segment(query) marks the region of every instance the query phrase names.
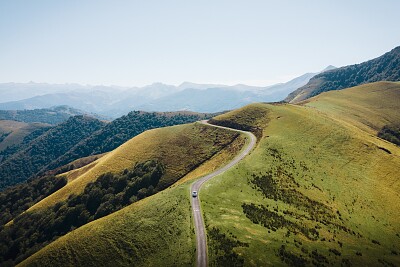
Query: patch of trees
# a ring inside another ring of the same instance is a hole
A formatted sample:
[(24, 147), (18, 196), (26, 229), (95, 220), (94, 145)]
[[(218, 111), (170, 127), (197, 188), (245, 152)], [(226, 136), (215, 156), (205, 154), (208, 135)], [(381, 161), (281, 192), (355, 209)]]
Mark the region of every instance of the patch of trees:
[[(380, 263), (380, 265), (386, 266), (395, 267), (398, 265), (392, 264), (394, 263), (388, 261), (384, 259), (380, 259), (380, 258), (376, 260)], [(350, 262), (346, 262), (349, 264), (344, 265), (343, 263), (343, 266), (351, 266)]]
[(31, 142), (35, 139), (43, 134), (53, 127), (41, 127), (33, 131), (26, 136), (24, 138), (22, 142), (18, 144), (14, 144), (9, 146), (5, 149), (1, 151), (0, 152), (0, 163), (4, 162), (5, 160), (24, 148), (25, 147)]
[(341, 256), (341, 252), (334, 248), (330, 248), (329, 251), (330, 252), (334, 254), (336, 256)]
[(2, 190), (6, 187), (12, 185), (22, 182), (35, 175), (42, 170), (48, 170), (47, 165), (52, 161), (63, 155), (79, 142), (89, 136), (103, 127), (104, 123), (96, 119), (85, 116), (76, 116), (70, 118), (65, 122), (54, 127), (35, 139), (20, 151), (14, 154), (0, 164), (0, 190)]
[(44, 198), (55, 192), (67, 184), (67, 179), (64, 177), (46, 176), (42, 177), (33, 179), (21, 184), (8, 188), (4, 191), (0, 192), (0, 225), (3, 225), (10, 221), (18, 215), (25, 211), (38, 202)]
[(87, 185), (84, 190), (80, 195), (72, 195), (65, 201), (57, 203), (54, 207), (44, 210), (26, 213), (22, 214), (14, 219), (14, 224), (4, 227), (0, 232), (0, 263), (16, 264), (34, 253), (49, 243), (75, 229), (89, 222), (105, 216), (114, 212), (138, 200), (156, 193), (155, 189), (158, 183), (165, 171), (163, 165), (157, 161), (151, 160), (146, 162), (135, 165), (132, 169), (127, 169), (123, 172), (119, 174), (106, 173), (98, 177), (96, 181)]
[(317, 230), (313, 228), (309, 228), (307, 227), (288, 220), (284, 217), (273, 211), (271, 211), (267, 208), (261, 205), (256, 206), (256, 205), (252, 203), (248, 204), (242, 204), (243, 211), (247, 218), (249, 218), (252, 222), (256, 224), (260, 224), (265, 227), (273, 231), (277, 231), (278, 229), (287, 228), (290, 232), (297, 233), (302, 233), (306, 237), (311, 240), (318, 240), (319, 234)]
[(400, 146), (400, 125), (385, 125), (378, 133), (378, 137), (379, 137), (397, 145)]
[(12, 132), (6, 132), (4, 133), (0, 133), (0, 144), (8, 135)]
[(327, 257), (320, 253), (319, 253), (317, 249), (315, 249), (309, 253), (308, 252), (304, 247), (300, 250), (305, 254), (296, 254), (290, 251), (285, 245), (281, 245), (276, 254), (281, 260), (281, 261), (285, 263), (289, 266), (310, 266), (310, 263), (315, 266), (328, 266), (332, 265), (329, 261)]
[(269, 156), (274, 163), (271, 168), (260, 174), (252, 174), (252, 178), (250, 181), (266, 198), (284, 202), (308, 213), (310, 218), (310, 219), (321, 222), (326, 223), (333, 220), (337, 217), (329, 207), (304, 195), (296, 189), (300, 187), (295, 178), (297, 174), (296, 170), (299, 169), (303, 173), (309, 172), (309, 169), (304, 162), (297, 163), (287, 155), (284, 154), (276, 148), (268, 148)]
[(309, 254), (312, 260), (312, 263), (316, 266), (325, 266), (326, 263), (329, 267), (329, 262), (327, 258), (328, 257), (326, 257), (320, 253), (315, 249)]
[(257, 189), (263, 193), (266, 198), (273, 199), (276, 201), (281, 201), (308, 213), (308, 218), (326, 225), (329, 224), (338, 228), (349, 233), (350, 230), (335, 222), (338, 218), (339, 212), (335, 214), (332, 209), (325, 204), (307, 197), (298, 190), (297, 190), (300, 186), (295, 177), (297, 177), (297, 179), (312, 175), (309, 168), (304, 161), (297, 162), (292, 158), (276, 148), (268, 148), (269, 155), (269, 159), (275, 163), (263, 174), (253, 175), (250, 183), (254, 184)]
[(300, 177), (304, 180), (304, 177), (313, 175), (306, 163), (302, 161), (298, 162), (277, 148), (271, 147), (266, 150), (265, 156), (265, 160), (271, 163), (270, 167), (262, 173), (256, 174), (252, 174), (248, 181), (251, 186), (256, 190), (260, 191), (266, 198), (274, 201), (284, 203), (294, 208), (293, 210), (282, 210), (283, 215), (277, 214), (278, 208), (273, 208), (273, 211), (264, 206), (258, 206), (251, 204), (243, 204), (243, 211), (249, 219), (270, 229), (275, 231), (281, 228), (286, 228), (290, 231), (296, 233), (301, 233), (309, 239), (314, 240), (319, 237), (317, 229), (318, 224), (315, 225), (315, 229), (304, 227), (301, 223), (297, 223), (297, 220), (308, 220), (330, 226), (356, 236), (361, 236), (343, 225), (339, 211), (334, 212), (330, 207), (325, 204), (310, 198), (302, 193), (299, 189), (300, 185), (296, 180)]
[(251, 181), (256, 187), (266, 198), (284, 202), (309, 213), (311, 219), (318, 221), (327, 221), (336, 218), (336, 216), (331, 209), (324, 204), (311, 199), (295, 189), (294, 187), (300, 187), (296, 182), (285, 184), (285, 181), (290, 181), (293, 177), (279, 166), (275, 171), (271, 170), (262, 175), (258, 175), (252, 174), (253, 178)]
[(229, 236), (222, 232), (217, 228), (213, 227), (207, 231), (208, 239), (208, 243), (211, 248), (210, 253), (214, 253), (214, 262), (210, 265), (217, 266), (244, 266), (244, 259), (233, 250), (236, 247), (248, 247), (247, 243), (240, 242), (236, 237), (231, 234)]
[(279, 249), (277, 254), (283, 262), (285, 262), (288, 266), (292, 266), (299, 267), (307, 266), (308, 261), (301, 255), (297, 255), (287, 250), (285, 245), (282, 245)]

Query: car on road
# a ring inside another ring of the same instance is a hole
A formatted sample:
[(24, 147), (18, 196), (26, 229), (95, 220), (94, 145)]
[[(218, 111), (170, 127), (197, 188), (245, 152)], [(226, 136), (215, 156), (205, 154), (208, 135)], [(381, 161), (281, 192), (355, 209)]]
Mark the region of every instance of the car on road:
[(193, 191), (192, 193), (192, 197), (195, 197), (193, 198), (197, 197), (198, 193), (197, 191)]

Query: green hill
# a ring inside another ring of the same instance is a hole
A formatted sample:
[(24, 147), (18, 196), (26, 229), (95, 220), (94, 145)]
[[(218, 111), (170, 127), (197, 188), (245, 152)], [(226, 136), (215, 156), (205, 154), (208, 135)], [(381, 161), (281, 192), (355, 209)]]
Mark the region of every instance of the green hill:
[[(400, 89), (399, 83), (379, 82), (343, 90), (321, 94), (297, 105), (285, 104), (253, 104), (213, 118), (212, 123), (253, 131), (259, 137), (255, 150), (236, 166), (206, 183), (200, 194), (208, 236), (209, 261), (211, 266), (264, 266), (268, 265), (323, 266), (369, 266), (382, 265), (395, 266), (400, 264), (400, 204), (398, 171), (400, 167), (400, 147), (377, 136), (386, 125), (399, 125)], [(237, 154), (244, 142), (243, 137), (232, 135), (229, 131), (199, 124), (190, 124), (151, 130), (139, 135), (86, 166), (65, 173), (68, 184), (27, 211), (28, 216), (58, 207), (60, 202), (69, 203), (100, 181), (99, 177), (110, 170), (115, 175), (124, 174), (126, 168), (151, 160), (161, 163), (165, 171), (155, 188), (158, 192), (108, 215), (84, 225), (55, 240), (22, 262), (21, 266), (71, 265), (78, 266), (92, 266), (110, 263), (118, 266), (195, 265), (195, 243), (189, 198), (190, 183), (194, 179), (214, 170)], [(21, 225), (16, 219), (12, 227)]]
[(400, 81), (400, 46), (399, 46), (379, 57), (362, 63), (343, 67), (328, 71), (317, 75), (310, 79), (309, 83), (291, 93), (285, 100), (286, 101), (292, 103), (297, 103), (308, 98), (315, 96), (323, 92), (334, 90), (339, 90), (363, 84), (380, 81)]
[(400, 125), (400, 112), (396, 112), (400, 109), (400, 82), (378, 82), (374, 83), (358, 86), (341, 91), (335, 91), (327, 92), (315, 97), (300, 103), (302, 105), (315, 108), (330, 115), (331, 117), (351, 125), (356, 126), (365, 131), (372, 134), (381, 136), (382, 132), (388, 127), (392, 128)]
[(94, 133), (77, 144), (66, 153), (59, 158), (49, 163), (47, 169), (53, 169), (68, 163), (79, 158), (108, 152), (116, 148), (135, 136), (147, 130), (162, 127), (194, 122), (206, 118), (210, 117), (210, 114), (197, 113), (191, 112), (165, 112), (161, 113), (155, 112), (132, 111), (126, 115), (114, 120), (106, 125), (100, 130)]
[[(53, 127), (51, 131), (44, 133), (48, 128), (39, 131), (35, 131), (26, 137), (16, 145), (8, 146), (5, 150), (0, 152), (0, 170), (4, 170), (0, 177), (0, 188), (20, 182), (34, 175), (43, 175), (50, 170), (59, 168), (81, 158), (104, 153), (114, 149), (131, 138), (149, 129), (187, 123), (197, 121), (208, 117), (211, 115), (191, 112), (166, 112), (162, 113), (134, 111), (109, 123), (104, 123), (96, 119), (87, 119), (90, 123), (84, 124), (80, 126), (79, 123), (75, 124), (75, 119), (71, 119), (64, 123)], [(69, 131), (82, 131), (80, 133), (71, 138)], [(95, 128), (89, 128), (92, 121)], [(53, 151), (55, 146), (59, 146), (57, 151)], [(18, 122), (13, 122), (13, 124), (18, 124)], [(62, 136), (65, 140), (60, 139)], [(15, 179), (16, 176), (20, 178)]]
[[(157, 249), (163, 244), (172, 240), (179, 241), (175, 245), (171, 245), (171, 250), (175, 246), (183, 250), (182, 259), (192, 262), (192, 233), (190, 229), (190, 223), (189, 202), (187, 197), (188, 183), (192, 172), (203, 173), (205, 165), (207, 169), (214, 169), (234, 155), (235, 150), (240, 148), (243, 143), (243, 138), (236, 133), (196, 123), (192, 124), (164, 128), (148, 131), (134, 138), (86, 167), (67, 173), (68, 184), (53, 194), (41, 201), (27, 212), (18, 217), (0, 233), (1, 241), (0, 247), (7, 248), (0, 256), (5, 260), (14, 260), (19, 261), (45, 244), (43, 238), (48, 242), (75, 229), (85, 232), (85, 227), (92, 227), (93, 222), (81, 227), (83, 213), (89, 212), (87, 222), (97, 219), (95, 225), (106, 223), (106, 228), (114, 232), (115, 238), (120, 239), (126, 234), (141, 237), (141, 242), (148, 242), (146, 246), (150, 249)], [(144, 187), (144, 183), (136, 187), (138, 181), (144, 181), (146, 174), (139, 174), (137, 167), (148, 165), (150, 161), (162, 165), (156, 182), (149, 187)], [(115, 211), (127, 205), (128, 207), (103, 219), (96, 217), (104, 205), (97, 203), (97, 212), (91, 213), (94, 201), (89, 201), (95, 191), (99, 195), (95, 198), (107, 205), (114, 205), (120, 195), (122, 206), (110, 208)], [(154, 233), (138, 231), (138, 227), (154, 227), (149, 220), (149, 225), (143, 221), (146, 217), (150, 220), (158, 221), (163, 225), (158, 229), (154, 229)], [(116, 254), (109, 254), (103, 253), (103, 257), (96, 260), (99, 264), (109, 257), (119, 258), (125, 253), (123, 249)], [(125, 247), (130, 250), (136, 250), (140, 257), (150, 257), (141, 248), (140, 244), (132, 244), (133, 247)], [(132, 171), (136, 173), (132, 178), (143, 176), (138, 180), (129, 181), (121, 190), (121, 181), (129, 178)], [(100, 183), (104, 183), (111, 175), (114, 184), (106, 186), (102, 192)], [(109, 192), (115, 192), (116, 196), (112, 201), (103, 202), (106, 196), (110, 198)], [(180, 179), (182, 185), (163, 190)], [(106, 247), (101, 238), (92, 245)], [(182, 224), (170, 220), (182, 217)], [(113, 224), (107, 224), (110, 217), (114, 218)], [(167, 253), (167, 246), (159, 253)], [(56, 244), (63, 244), (63, 239), (59, 239)], [(173, 257), (168, 260), (176, 261), (180, 258)], [(31, 236), (31, 231), (36, 231), (37, 235)], [(164, 214), (162, 217), (154, 216), (158, 213)], [(128, 193), (127, 203), (123, 200)], [(71, 259), (60, 259), (60, 265), (65, 260)], [(172, 239), (168, 239), (167, 235), (173, 235)], [(126, 212), (127, 209), (139, 212)], [(71, 232), (64, 237), (73, 236)], [(117, 253), (113, 249), (108, 253)], [(184, 217), (178, 213), (185, 212)], [(148, 200), (152, 207), (147, 206)], [(168, 234), (163, 236), (158, 235), (162, 233)], [(131, 221), (127, 227), (127, 220)], [(97, 230), (92, 229), (92, 234)], [(142, 200), (145, 196), (151, 196)], [(18, 238), (13, 239), (16, 234)]]
[(22, 149), (8, 158), (0, 164), (0, 190), (10, 185), (16, 184), (25, 180), (39, 172), (51, 161), (61, 156), (68, 151), (81, 140), (87, 137), (103, 127), (104, 123), (94, 118), (83, 116), (75, 116), (49, 130), (32, 141)]
[[(234, 258), (237, 263), (242, 262), (246, 265), (294, 265), (299, 266), (312, 265), (351, 265), (355, 266), (396, 265), (400, 264), (400, 222), (400, 206), (398, 170), (400, 166), (400, 148), (379, 138), (375, 135), (379, 128), (389, 122), (399, 122), (400, 88), (397, 83), (378, 83), (336, 92), (330, 92), (311, 99), (304, 106), (284, 105), (262, 105), (268, 118), (262, 126), (263, 136), (254, 152), (242, 161), (237, 167), (210, 181), (202, 193), (204, 213), (209, 235), (208, 243), (211, 265), (225, 265)], [(214, 119), (224, 121), (246, 115), (245, 110), (253, 106), (248, 106), (243, 110), (225, 114)]]
[(39, 123), (28, 123), (6, 120), (0, 120), (0, 162), (4, 160), (4, 157), (13, 153), (18, 150), (20, 146), (27, 143), (39, 135), (50, 129), (50, 125)]
[(2, 215), (0, 218), (0, 227), (4, 225), (36, 203), (55, 192), (65, 185), (67, 182), (66, 178), (61, 176), (59, 177), (49, 176), (48, 176), (30, 180), (25, 183), (19, 184), (15, 186), (8, 188), (0, 193), (0, 212)]

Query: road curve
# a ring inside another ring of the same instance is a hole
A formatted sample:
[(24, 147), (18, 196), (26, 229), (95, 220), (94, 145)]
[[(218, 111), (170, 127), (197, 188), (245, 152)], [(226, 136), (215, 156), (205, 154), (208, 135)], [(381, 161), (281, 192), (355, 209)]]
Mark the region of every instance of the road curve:
[(197, 197), (192, 197), (192, 192), (195, 191), (199, 192), (203, 184), (210, 179), (224, 172), (232, 167), (250, 153), (250, 152), (254, 147), (256, 143), (256, 137), (251, 132), (243, 131), (226, 127), (209, 124), (206, 120), (201, 121), (201, 123), (214, 127), (221, 128), (246, 134), (249, 137), (250, 141), (244, 149), (230, 162), (226, 165), (203, 177), (197, 180), (191, 185), (190, 198), (192, 199), (191, 203), (193, 214), (195, 226), (196, 242), (196, 251), (197, 267), (207, 267), (207, 242), (206, 244), (207, 237), (205, 232), (205, 228), (203, 219), (201, 211), (200, 200), (200, 195)]

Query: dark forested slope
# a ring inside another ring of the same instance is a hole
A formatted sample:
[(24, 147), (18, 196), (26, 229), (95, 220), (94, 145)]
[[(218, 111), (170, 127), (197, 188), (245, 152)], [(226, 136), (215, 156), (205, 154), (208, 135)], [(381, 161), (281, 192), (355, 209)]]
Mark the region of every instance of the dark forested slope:
[(64, 154), (68, 151), (81, 140), (84, 139), (100, 129), (104, 126), (104, 122), (98, 120), (87, 116), (76, 116), (70, 118), (65, 122), (51, 129), (32, 141), (25, 147), (0, 164), (0, 190), (4, 189), (6, 186), (16, 184), (25, 180), (43, 169), (48, 163)]
[(208, 114), (185, 112), (163, 112), (165, 113), (133, 111), (128, 114), (117, 119), (108, 124), (99, 131), (84, 140), (80, 142), (69, 151), (58, 159), (50, 163), (47, 169), (52, 169), (66, 164), (78, 158), (102, 153), (110, 151), (137, 135), (147, 130), (157, 128), (181, 124), (193, 122), (210, 117), (212, 115)]
[(157, 128), (193, 122), (210, 117), (211, 115), (207, 114), (188, 112), (165, 112), (165, 113), (133, 111), (109, 123), (105, 123), (93, 118), (85, 116), (76, 116), (71, 118), (66, 122), (56, 126), (39, 136), (32, 135), (18, 146), (10, 147), (0, 154), (4, 158), (0, 162), (0, 190), (4, 189), (6, 186), (15, 184), (25, 180), (34, 175), (42, 175), (47, 171), (60, 167), (80, 158), (110, 151), (137, 135), (147, 130)]
[(322, 73), (315, 76), (304, 86), (291, 93), (285, 100), (292, 103), (296, 103), (324, 92), (334, 90), (339, 90), (363, 84), (379, 81), (400, 81), (400, 46), (379, 57), (362, 63), (343, 67)]

